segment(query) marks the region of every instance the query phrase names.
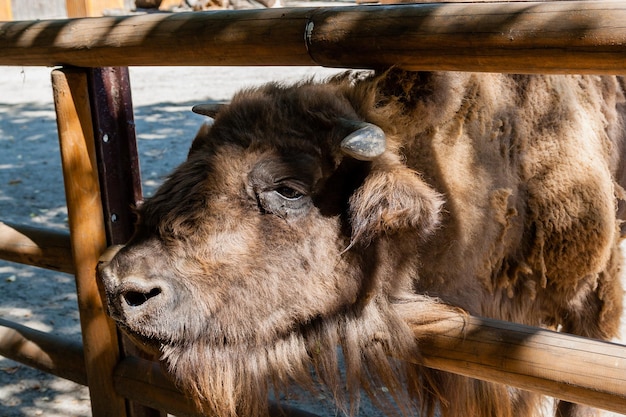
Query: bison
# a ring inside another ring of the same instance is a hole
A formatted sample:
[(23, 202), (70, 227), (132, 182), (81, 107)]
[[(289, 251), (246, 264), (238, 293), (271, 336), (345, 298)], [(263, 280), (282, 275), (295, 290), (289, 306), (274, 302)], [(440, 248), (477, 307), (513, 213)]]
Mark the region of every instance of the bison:
[[(144, 348), (158, 353), (172, 376), (203, 410), (222, 416), (257, 416), (267, 414), (267, 393), (295, 382), (309, 388), (318, 380), (330, 388), (343, 412), (356, 414), (361, 389), (380, 401), (380, 386), (386, 387), (400, 412), (450, 416), (530, 416), (539, 413), (539, 395), (408, 364), (402, 358), (419, 357), (420, 343), (397, 310), (411, 308), (425, 325), (458, 311), (607, 340), (617, 335), (622, 306), (619, 208), (624, 172), (621, 160), (626, 132), (625, 80), (617, 77), (479, 74), (447, 72), (410, 72), (395, 68), (377, 72), (349, 72), (322, 82), (309, 80), (290, 85), (272, 83), (238, 93), (194, 139), (188, 157), (138, 209), (135, 236), (99, 265), (110, 316)], [(561, 416), (589, 415), (593, 410), (561, 401), (554, 412)], [(339, 373), (339, 355), (345, 358), (345, 374)]]

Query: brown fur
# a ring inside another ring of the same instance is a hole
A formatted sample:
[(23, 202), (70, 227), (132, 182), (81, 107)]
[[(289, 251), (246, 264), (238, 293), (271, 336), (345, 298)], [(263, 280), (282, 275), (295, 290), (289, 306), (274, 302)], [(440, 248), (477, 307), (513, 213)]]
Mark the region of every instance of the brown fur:
[[(295, 382), (311, 387), (311, 368), (347, 413), (356, 413), (361, 386), (373, 397), (386, 385), (401, 409), (408, 413), (416, 407), (431, 415), (438, 406), (444, 416), (529, 416), (537, 414), (537, 396), (498, 385), (412, 366), (389, 357), (419, 357), (419, 344), (395, 311), (401, 305), (423, 312), (424, 325), (444, 319), (456, 307), (473, 314), (562, 330), (605, 340), (616, 335), (622, 306), (617, 201), (621, 188), (612, 178), (620, 178), (625, 119), (623, 81), (610, 77), (572, 76), (519, 76), (461, 73), (413, 73), (391, 70), (379, 75), (345, 75), (321, 84), (306, 82), (288, 87), (272, 84), (240, 93), (194, 141), (188, 158), (141, 209), (136, 236), (101, 271), (111, 314), (127, 332), (160, 351), (168, 369), (201, 406), (221, 416), (265, 415), (268, 390)], [(387, 133), (387, 152), (370, 162), (345, 157), (338, 144), (348, 133), (344, 120), (364, 120), (378, 125)], [(338, 376), (337, 345), (341, 346), (346, 364), (345, 381)], [(584, 409), (563, 402), (558, 412), (572, 417)]]

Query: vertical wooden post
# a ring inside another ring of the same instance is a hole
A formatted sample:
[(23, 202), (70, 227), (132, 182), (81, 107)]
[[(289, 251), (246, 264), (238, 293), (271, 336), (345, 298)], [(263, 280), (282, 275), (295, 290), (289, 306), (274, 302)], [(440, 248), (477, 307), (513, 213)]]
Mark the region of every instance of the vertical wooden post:
[(86, 17), (97, 17), (103, 15), (104, 10), (109, 9), (124, 8), (124, 0), (66, 0), (66, 4), (67, 14), (69, 18)]
[(11, 21), (12, 19), (12, 15), (11, 0), (0, 0), (0, 21)]
[(114, 368), (120, 358), (115, 326), (105, 315), (95, 275), (96, 266), (100, 255), (106, 247), (106, 241), (98, 179), (87, 77), (86, 70), (78, 69), (62, 69), (52, 71), (52, 82), (62, 162), (73, 256), (75, 261), (76, 281), (85, 359), (85, 364), (91, 399), (93, 417), (127, 417), (126, 401), (115, 393), (112, 378)]

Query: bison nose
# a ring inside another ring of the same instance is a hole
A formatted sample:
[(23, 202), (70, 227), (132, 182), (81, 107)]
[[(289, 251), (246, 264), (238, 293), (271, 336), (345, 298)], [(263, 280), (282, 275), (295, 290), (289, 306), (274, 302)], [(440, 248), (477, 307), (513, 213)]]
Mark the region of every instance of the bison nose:
[(140, 307), (152, 299), (160, 296), (163, 291), (162, 287), (149, 282), (139, 282), (135, 280), (125, 283), (120, 293), (121, 299), (125, 302), (128, 307)]
[(173, 301), (172, 297), (173, 293), (167, 283), (157, 278), (152, 277), (130, 276), (118, 277), (120, 280), (119, 284), (110, 286), (107, 292), (107, 308), (109, 316), (118, 322), (123, 323), (128, 327), (137, 330), (139, 327), (157, 323), (161, 319), (160, 314), (163, 310), (167, 310)]
[(154, 277), (126, 276), (122, 281), (116, 290), (115, 301), (127, 314), (151, 314), (152, 310), (157, 309), (168, 303), (171, 293), (167, 284), (159, 279)]

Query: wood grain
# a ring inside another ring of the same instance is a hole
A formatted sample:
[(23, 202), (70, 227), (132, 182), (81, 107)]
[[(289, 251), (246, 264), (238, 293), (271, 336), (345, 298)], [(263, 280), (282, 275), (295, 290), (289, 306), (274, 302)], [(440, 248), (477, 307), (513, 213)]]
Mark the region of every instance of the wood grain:
[(55, 231), (15, 225), (0, 222), (0, 259), (68, 273), (74, 273), (73, 255), (71, 251), (69, 234)]
[(87, 377), (85, 372), (83, 351), (80, 343), (73, 342), (67, 339), (29, 328), (0, 318), (0, 355), (43, 371), (75, 382), (83, 385), (87, 385)]
[(85, 67), (163, 65), (314, 65), (356, 68), (373, 68), (395, 65), (414, 70), (450, 70), (527, 73), (582, 73), (615, 74), (626, 73), (626, 2), (619, 0), (488, 3), (445, 3), (315, 8), (298, 8), (182, 13), (49, 21), (31, 21), (0, 23), (0, 65), (72, 65)]
[(626, 346), (503, 321), (474, 317), (460, 313), (451, 313), (440, 321), (424, 324), (420, 316), (420, 310), (407, 305), (397, 308), (402, 317), (411, 327), (420, 343), (420, 352), (423, 356), (422, 362), (416, 358), (404, 358), (415, 363), (422, 363), (428, 367), (488, 381), (502, 383), (576, 403), (580, 403), (620, 413), (626, 413)]
[(126, 408), (124, 399), (115, 393), (111, 378), (112, 372), (119, 359), (119, 352), (115, 325), (105, 314), (95, 276), (96, 266), (100, 255), (106, 247), (106, 241), (95, 156), (94, 141), (86, 71), (79, 69), (64, 69), (52, 71), (53, 94), (56, 112), (68, 212), (69, 228), (76, 273), (75, 274), (87, 377), (89, 385), (93, 417), (126, 417)]

